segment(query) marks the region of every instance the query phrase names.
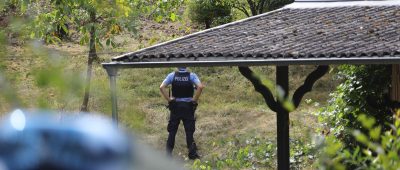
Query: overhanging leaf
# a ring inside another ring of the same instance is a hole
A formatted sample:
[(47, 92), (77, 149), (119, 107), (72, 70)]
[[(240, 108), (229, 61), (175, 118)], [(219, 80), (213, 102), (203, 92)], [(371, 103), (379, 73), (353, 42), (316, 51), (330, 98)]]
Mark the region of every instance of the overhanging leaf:
[(176, 21), (176, 14), (175, 13), (171, 13), (170, 16), (171, 21), (174, 21), (172, 22)]
[(369, 133), (371, 138), (375, 140), (378, 140), (380, 136), (381, 132), (381, 127), (379, 126), (377, 127), (376, 127), (371, 130), (370, 131)]
[(353, 133), (353, 134), (355, 137), (358, 142), (359, 140), (359, 142), (367, 145), (369, 141), (368, 140), (367, 136), (359, 131), (360, 130), (355, 130)]

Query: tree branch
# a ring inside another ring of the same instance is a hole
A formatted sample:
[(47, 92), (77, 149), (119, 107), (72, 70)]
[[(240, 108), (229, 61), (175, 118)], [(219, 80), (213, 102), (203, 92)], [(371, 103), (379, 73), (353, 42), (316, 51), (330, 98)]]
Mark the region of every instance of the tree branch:
[(327, 65), (322, 65), (324, 66), (319, 66), (312, 72), (308, 75), (303, 85), (298, 88), (295, 92), (292, 100), (295, 107), (296, 108), (298, 107), (303, 97), (306, 93), (311, 91), (313, 86), (315, 82), (328, 72), (329, 68), (329, 66)]
[(253, 16), (257, 15), (257, 10), (255, 4), (256, 3), (251, 0), (247, 0), (248, 3), (252, 14)]
[(261, 93), (266, 103), (270, 109), (276, 112), (281, 108), (280, 104), (277, 103), (279, 102), (276, 102), (270, 90), (264, 85), (262, 83), (259, 78), (255, 77), (253, 71), (248, 67), (239, 67), (239, 69), (240, 73), (252, 83), (254, 87), (257, 92)]
[(252, 16), (248, 13), (248, 12), (244, 6), (240, 6), (234, 5), (232, 7), (237, 9), (242, 12), (248, 17)]
[(264, 8), (265, 2), (268, 0), (260, 0), (257, 7), (258, 11), (258, 14), (262, 14), (264, 12)]

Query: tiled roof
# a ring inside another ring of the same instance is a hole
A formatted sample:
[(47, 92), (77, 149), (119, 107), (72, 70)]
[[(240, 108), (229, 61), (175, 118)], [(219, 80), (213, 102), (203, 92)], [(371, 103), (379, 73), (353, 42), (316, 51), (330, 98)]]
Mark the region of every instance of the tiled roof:
[(138, 51), (113, 58), (113, 61), (130, 62), (163, 62), (186, 61), (224, 61), (229, 60), (233, 61), (254, 60), (289, 60), (295, 62), (309, 60), (328, 60), (339, 61), (343, 59), (364, 59), (373, 58), (400, 59), (400, 6), (381, 6), (347, 6), (323, 8), (283, 8), (279, 10), (257, 16), (204, 31), (190, 35)]

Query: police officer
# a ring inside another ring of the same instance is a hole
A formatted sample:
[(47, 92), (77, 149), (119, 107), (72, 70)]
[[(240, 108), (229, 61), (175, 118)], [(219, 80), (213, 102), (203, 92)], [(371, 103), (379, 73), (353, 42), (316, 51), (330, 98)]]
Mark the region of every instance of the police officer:
[[(170, 112), (170, 117), (167, 129), (169, 133), (167, 142), (166, 146), (167, 154), (172, 157), (172, 151), (174, 147), (175, 141), (175, 137), (181, 120), (182, 120), (185, 130), (187, 146), (189, 151), (188, 155), (189, 159), (195, 159), (199, 158), (196, 145), (194, 140), (193, 135), (195, 131), (195, 118), (194, 114), (196, 109), (198, 100), (201, 94), (204, 87), (196, 74), (188, 71), (186, 67), (179, 67), (177, 71), (170, 73), (165, 79), (160, 86), (160, 90), (163, 97), (168, 101), (169, 105)], [(167, 88), (172, 83), (172, 96), (169, 96)]]

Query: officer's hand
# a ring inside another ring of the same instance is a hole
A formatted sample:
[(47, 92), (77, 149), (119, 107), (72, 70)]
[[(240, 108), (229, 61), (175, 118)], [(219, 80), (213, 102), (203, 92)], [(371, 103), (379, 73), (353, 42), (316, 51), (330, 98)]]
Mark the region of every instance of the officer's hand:
[(171, 98), (168, 102), (169, 106), (170, 105), (176, 102), (177, 101), (173, 98)]
[(170, 97), (168, 101), (169, 102), (174, 101), (176, 99), (174, 97)]

